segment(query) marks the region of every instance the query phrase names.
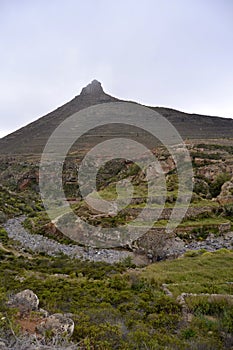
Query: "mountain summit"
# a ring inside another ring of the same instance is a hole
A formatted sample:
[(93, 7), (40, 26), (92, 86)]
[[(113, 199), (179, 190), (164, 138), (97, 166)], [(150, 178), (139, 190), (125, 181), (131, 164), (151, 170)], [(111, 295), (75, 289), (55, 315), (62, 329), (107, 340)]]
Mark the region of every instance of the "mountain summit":
[[(66, 118), (83, 109), (98, 104), (113, 102), (125, 102), (105, 93), (99, 81), (95, 80), (82, 89), (80, 94), (67, 103), (58, 108), (28, 125), (5, 137), (0, 140), (0, 154), (41, 154), (50, 136), (53, 132)], [(176, 128), (183, 138), (199, 139), (214, 138), (233, 138), (233, 119), (206, 116), (195, 114), (189, 114), (168, 108), (160, 107), (148, 107), (159, 113), (169, 120)], [(84, 138), (85, 149), (90, 147), (92, 141), (97, 141), (102, 142), (105, 137), (127, 137), (131, 138), (132, 134), (126, 126), (120, 128), (114, 124), (112, 127), (103, 128), (97, 132), (95, 130), (90, 133), (88, 137)], [(140, 132), (137, 141), (148, 141), (148, 136)]]
[(96, 80), (93, 80), (92, 82), (82, 89), (81, 94), (82, 95), (95, 95), (104, 94), (104, 91), (102, 87), (100, 82)]
[(0, 140), (0, 154), (41, 154), (50, 136), (53, 132), (66, 118), (83, 109), (94, 105), (111, 102), (116, 102), (120, 100), (105, 93), (99, 81), (93, 80), (92, 82), (82, 89), (80, 94), (76, 96), (70, 101), (59, 107), (53, 111), (13, 133), (8, 135)]

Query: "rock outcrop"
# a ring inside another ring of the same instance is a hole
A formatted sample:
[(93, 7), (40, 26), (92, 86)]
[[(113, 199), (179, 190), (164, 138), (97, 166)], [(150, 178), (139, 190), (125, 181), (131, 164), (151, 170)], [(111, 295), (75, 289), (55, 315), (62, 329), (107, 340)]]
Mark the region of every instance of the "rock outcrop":
[(44, 321), (42, 321), (40, 325), (38, 325), (36, 329), (39, 334), (44, 335), (49, 331), (55, 336), (68, 336), (68, 337), (72, 336), (74, 329), (74, 322), (71, 318), (59, 313), (48, 316)]
[(93, 80), (92, 82), (82, 89), (81, 94), (82, 95), (90, 95), (90, 94), (94, 95), (103, 94), (104, 92), (100, 82), (96, 80)]
[(22, 177), (18, 180), (17, 185), (17, 189), (20, 191), (31, 189), (37, 192), (39, 189), (39, 184), (38, 186), (39, 180), (39, 172), (37, 169), (33, 169), (22, 175)]
[(232, 204), (233, 202), (233, 176), (232, 179), (229, 181), (225, 182), (222, 186), (220, 195), (217, 198), (218, 202), (222, 205), (228, 204)]
[[(70, 317), (70, 315), (60, 314), (60, 313), (49, 315), (48, 311), (42, 309), (38, 309), (39, 303), (39, 297), (31, 290), (27, 289), (23, 291), (18, 293), (11, 297), (7, 303), (8, 307), (14, 307), (20, 309), (20, 317), (18, 320), (20, 326), (22, 326), (26, 319), (27, 327), (26, 333), (36, 334), (39, 338), (46, 335), (49, 331), (53, 337), (58, 338), (71, 337), (74, 331), (74, 321)], [(36, 309), (38, 317), (36, 322), (37, 324), (35, 327), (35, 322), (33, 322), (33, 318), (30, 317), (31, 311), (35, 311)], [(1, 350), (1, 342), (0, 344), (0, 350)], [(32, 323), (32, 328), (30, 324), (30, 323)], [(22, 328), (24, 331), (26, 330)]]
[(39, 302), (39, 300), (36, 294), (32, 291), (28, 289), (25, 290), (16, 294), (11, 297), (8, 303), (8, 306), (12, 307), (16, 307), (20, 309), (21, 312), (29, 312), (34, 310), (38, 310)]

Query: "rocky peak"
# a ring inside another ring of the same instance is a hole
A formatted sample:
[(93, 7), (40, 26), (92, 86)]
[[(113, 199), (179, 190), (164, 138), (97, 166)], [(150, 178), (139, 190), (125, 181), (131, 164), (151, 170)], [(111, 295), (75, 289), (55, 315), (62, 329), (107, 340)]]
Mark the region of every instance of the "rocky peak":
[(92, 82), (82, 89), (81, 94), (82, 95), (98, 95), (104, 93), (103, 89), (100, 82), (96, 80), (93, 80)]

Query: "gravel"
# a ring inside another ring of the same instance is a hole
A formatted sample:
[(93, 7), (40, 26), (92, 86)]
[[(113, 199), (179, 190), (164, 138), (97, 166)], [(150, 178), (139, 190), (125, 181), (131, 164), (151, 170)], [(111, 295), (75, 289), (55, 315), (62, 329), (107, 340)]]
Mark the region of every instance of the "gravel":
[(22, 225), (22, 224), (26, 217), (22, 216), (20, 217), (16, 217), (8, 220), (3, 226), (7, 232), (9, 237), (10, 238), (17, 241), (21, 244), (21, 248), (28, 249), (36, 253), (44, 253), (50, 256), (57, 256), (61, 254), (64, 254), (72, 258), (94, 261), (103, 261), (109, 263), (114, 263), (119, 262), (123, 260), (129, 256), (133, 256), (133, 253), (126, 251), (110, 249), (103, 249), (87, 248), (81, 247), (77, 245), (65, 245), (41, 235), (37, 234), (32, 234), (27, 231)]
[[(54, 240), (48, 238), (42, 235), (29, 233), (22, 225), (22, 224), (26, 217), (22, 216), (10, 219), (3, 225), (7, 232), (9, 237), (10, 238), (19, 242), (22, 250), (27, 249), (37, 253), (44, 253), (50, 256), (57, 256), (61, 254), (67, 255), (71, 258), (94, 261), (94, 262), (103, 261), (112, 264), (123, 260), (130, 256), (133, 260), (135, 258), (135, 254), (126, 250), (108, 249), (97, 249), (90, 247), (86, 248), (75, 245), (68, 245), (62, 244)], [(207, 251), (215, 251), (222, 248), (233, 249), (233, 232), (228, 232), (218, 236), (211, 234), (203, 241), (193, 241), (187, 244), (176, 237), (174, 241), (179, 240), (179, 244), (175, 244), (173, 239), (168, 245), (168, 247), (164, 247), (164, 253), (162, 259), (177, 257), (183, 255), (186, 251), (204, 249)], [(148, 252), (147, 257), (151, 260)]]

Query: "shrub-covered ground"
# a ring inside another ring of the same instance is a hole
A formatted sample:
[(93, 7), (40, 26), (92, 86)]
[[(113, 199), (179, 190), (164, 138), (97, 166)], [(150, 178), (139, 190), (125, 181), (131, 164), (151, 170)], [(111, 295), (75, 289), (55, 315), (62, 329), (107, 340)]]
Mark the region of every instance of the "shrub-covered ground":
[[(30, 288), (38, 295), (40, 302), (40, 307), (52, 312), (71, 313), (75, 323), (75, 329), (72, 340), (78, 343), (81, 349), (174, 349), (231, 349), (233, 344), (231, 335), (233, 328), (233, 305), (225, 301), (214, 303), (202, 298), (189, 298), (188, 303), (190, 311), (193, 315), (192, 320), (188, 324), (183, 322), (181, 306), (175, 299), (182, 292), (233, 294), (232, 286), (233, 276), (233, 253), (225, 250), (214, 253), (208, 253), (198, 252), (176, 260), (157, 263), (140, 269), (132, 266), (129, 260), (117, 265), (110, 265), (102, 263), (94, 263), (71, 260), (64, 256), (53, 258), (40, 255), (32, 256), (28, 253), (18, 255), (11, 247), (5, 232), (1, 228), (0, 269), (0, 315), (1, 329), (6, 335), (10, 322), (16, 332), (20, 332), (14, 315), (6, 306), (5, 302), (10, 294)], [(165, 294), (161, 288), (164, 282), (175, 296), (170, 297)]]

